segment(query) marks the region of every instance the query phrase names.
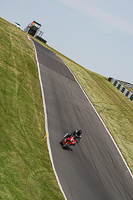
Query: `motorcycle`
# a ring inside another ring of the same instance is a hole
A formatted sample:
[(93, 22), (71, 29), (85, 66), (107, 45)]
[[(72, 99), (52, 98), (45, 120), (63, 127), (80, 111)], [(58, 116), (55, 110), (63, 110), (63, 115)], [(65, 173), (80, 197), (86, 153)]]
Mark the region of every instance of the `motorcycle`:
[(71, 136), (67, 138), (63, 138), (61, 142), (59, 143), (61, 144), (63, 149), (64, 149), (72, 145), (75, 146), (76, 142), (75, 138), (73, 137), (75, 136)]

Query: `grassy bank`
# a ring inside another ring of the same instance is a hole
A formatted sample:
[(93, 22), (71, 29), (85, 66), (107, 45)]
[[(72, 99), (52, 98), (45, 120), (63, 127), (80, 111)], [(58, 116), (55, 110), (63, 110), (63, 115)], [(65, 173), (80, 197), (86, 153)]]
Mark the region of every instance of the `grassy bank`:
[[(4, 20), (0, 18), (0, 88), (0, 113), (0, 132), (1, 136), (0, 151), (0, 159), (1, 167), (0, 171), (1, 179), (0, 199), (8, 199), (13, 200), (22, 199), (26, 200), (35, 199), (63, 199), (54, 175), (48, 153), (46, 141), (41, 140), (45, 133), (44, 117), (42, 101), (34, 52), (32, 43), (28, 41), (25, 33)], [(124, 157), (133, 173), (133, 103), (129, 100), (121, 93), (112, 84), (107, 81), (107, 78), (92, 72), (80, 66), (74, 62), (48, 46), (40, 42), (42, 44), (58, 55), (69, 67), (75, 75), (104, 121), (118, 145), (123, 154)]]
[(45, 133), (44, 115), (39, 81), (34, 52), (32, 43), (28, 40), (25, 33), (4, 20), (0, 18), (0, 91), (0, 133), (1, 137), (0, 148), (0, 172), (1, 180), (0, 199), (21, 200), (21, 199), (26, 200), (45, 199), (49, 200), (58, 199), (64, 199), (56, 181), (49, 157), (46, 141), (41, 140)]
[(133, 174), (133, 103), (126, 97), (116, 88), (109, 82), (108, 83), (108, 78), (92, 72), (65, 58), (61, 56), (61, 57), (74, 74), (86, 93), (96, 109), (112, 135), (123, 155), (129, 167)]
[[(126, 97), (115, 87), (109, 82), (108, 83), (108, 78), (100, 75), (88, 70), (74, 62), (57, 51), (48, 46), (41, 43), (43, 45), (58, 55), (66, 64), (74, 74), (81, 85), (90, 99), (93, 104), (112, 135), (124, 157), (132, 173), (133, 173), (133, 102), (132, 102)], [(133, 89), (130, 89), (131, 92), (133, 92)]]
[(109, 130), (117, 144), (123, 155), (126, 161), (132, 172), (133, 174), (133, 103), (126, 97), (116, 88), (109, 82), (108, 83), (107, 78), (91, 72), (85, 69), (69, 63), (66, 60), (66, 63), (70, 68), (73, 72), (89, 97), (91, 101), (100, 115)]

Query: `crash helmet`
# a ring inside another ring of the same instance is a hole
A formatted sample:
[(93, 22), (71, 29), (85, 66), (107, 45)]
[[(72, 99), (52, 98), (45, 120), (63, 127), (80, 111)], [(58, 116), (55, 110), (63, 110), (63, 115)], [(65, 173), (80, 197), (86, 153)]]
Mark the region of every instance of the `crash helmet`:
[(77, 132), (77, 136), (81, 136), (82, 132), (82, 130), (78, 130)]

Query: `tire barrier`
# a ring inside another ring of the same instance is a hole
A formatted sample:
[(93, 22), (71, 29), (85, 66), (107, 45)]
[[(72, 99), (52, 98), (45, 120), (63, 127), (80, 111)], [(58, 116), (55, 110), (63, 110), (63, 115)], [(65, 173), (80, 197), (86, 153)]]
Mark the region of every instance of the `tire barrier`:
[(119, 81), (113, 78), (109, 77), (108, 80), (110, 82), (120, 91), (129, 99), (133, 102), (133, 94), (129, 91), (122, 85), (121, 84)]

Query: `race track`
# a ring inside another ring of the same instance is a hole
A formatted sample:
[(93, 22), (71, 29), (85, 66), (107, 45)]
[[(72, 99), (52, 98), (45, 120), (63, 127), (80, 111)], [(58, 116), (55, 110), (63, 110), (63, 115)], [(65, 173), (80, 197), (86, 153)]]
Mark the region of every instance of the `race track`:
[[(68, 200), (133, 200), (133, 180), (117, 149), (98, 116), (85, 96), (69, 70), (65, 65), (60, 58), (50, 51), (34, 41), (35, 48), (36, 48), (39, 65), (45, 98), (50, 144), (55, 169), (64, 192)], [(68, 150), (63, 150), (59, 143), (63, 136), (68, 132), (70, 132), (77, 129), (82, 129), (83, 133), (80, 143)]]

